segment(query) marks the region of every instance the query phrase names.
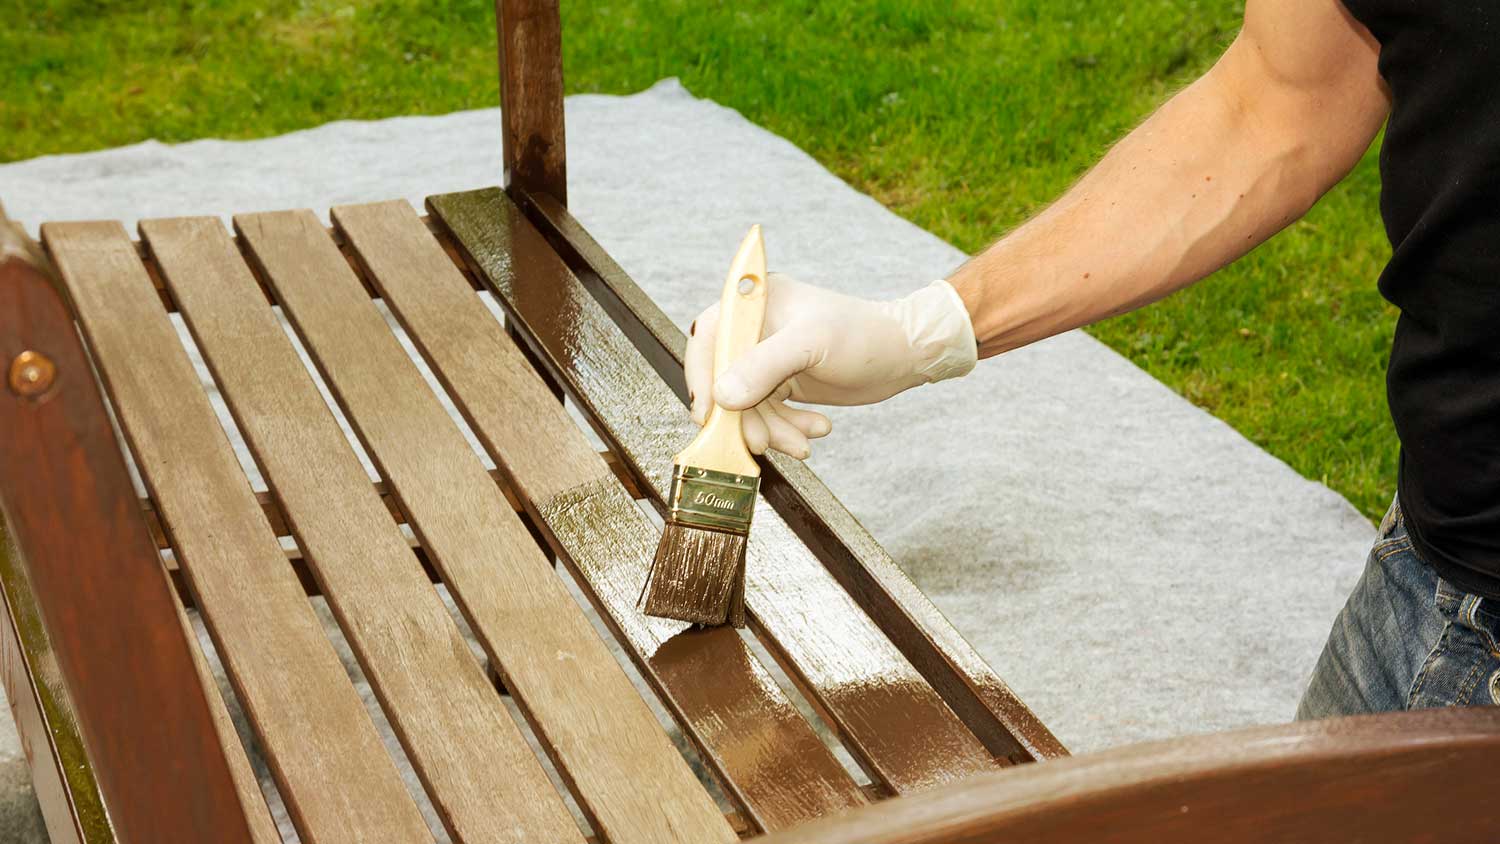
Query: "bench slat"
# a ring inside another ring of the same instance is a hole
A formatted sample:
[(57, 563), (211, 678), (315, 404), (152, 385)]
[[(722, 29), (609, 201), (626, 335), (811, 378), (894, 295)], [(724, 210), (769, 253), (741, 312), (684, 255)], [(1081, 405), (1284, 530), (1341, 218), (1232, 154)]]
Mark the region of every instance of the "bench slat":
[(686, 624), (645, 617), (634, 606), (660, 534), (558, 402), (411, 207), (402, 201), (333, 209), (333, 221), (358, 256), (376, 290), (394, 312), (544, 531), (629, 648), (637, 663), (698, 743), (726, 786), (761, 830), (781, 829), (866, 802), (863, 794), (733, 629), (688, 632)]
[[(994, 758), (763, 500), (758, 504), (749, 544), (746, 602), (767, 644), (822, 709), (872, 775), (896, 792), (915, 791), (1002, 765)], [(429, 204), (508, 311), (544, 349), (571, 395), (600, 422), (604, 434), (648, 484), (658, 505), (666, 496), (673, 452), (690, 439), (695, 429), (684, 407), (510, 199), (497, 188), (431, 197)]]
[(210, 217), (144, 221), (142, 232), (189, 327), (329, 603), (442, 820), (456, 841), (583, 841), (582, 834), (467, 644), (340, 428), (222, 223)]
[(411, 523), (504, 680), (601, 835), (615, 844), (734, 841), (736, 836), (555, 574), (541, 551), (382, 318), (335, 244), (310, 211), (237, 216), (236, 227), (374, 462), (397, 495)]
[(299, 834), (308, 842), (417, 842), (432, 838), (259, 507), (187, 356), (124, 229), (117, 222), (46, 224), (42, 234), (63, 275), (119, 419), (178, 551), (190, 586), (237, 691), (259, 736)]

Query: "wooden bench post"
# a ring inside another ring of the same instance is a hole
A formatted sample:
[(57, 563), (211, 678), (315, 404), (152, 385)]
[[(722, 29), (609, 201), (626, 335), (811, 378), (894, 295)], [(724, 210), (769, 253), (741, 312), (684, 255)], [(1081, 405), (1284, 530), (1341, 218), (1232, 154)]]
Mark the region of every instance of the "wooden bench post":
[[(565, 207), (567, 203), (564, 107), (559, 0), (496, 0), (503, 129), (504, 187), (520, 202), (528, 204), (532, 195), (546, 195)], [(530, 363), (560, 402), (564, 398), (563, 390), (507, 320), (507, 330)], [(556, 566), (557, 559), (550, 550), (546, 552)]]
[(566, 205), (566, 182), (561, 31), (558, 0), (496, 0), (503, 124), (504, 183), (507, 188), (533, 194), (545, 194)]
[[(0, 408), (0, 504), (5, 524), (3, 581), (9, 623), (3, 625), (6, 681), (12, 704), (28, 731), (26, 748), (53, 841), (251, 841), (251, 834), (164, 567), (152, 540), (69, 309), (37, 249), (0, 211)], [(45, 668), (53, 660), (63, 677), (60, 684)]]

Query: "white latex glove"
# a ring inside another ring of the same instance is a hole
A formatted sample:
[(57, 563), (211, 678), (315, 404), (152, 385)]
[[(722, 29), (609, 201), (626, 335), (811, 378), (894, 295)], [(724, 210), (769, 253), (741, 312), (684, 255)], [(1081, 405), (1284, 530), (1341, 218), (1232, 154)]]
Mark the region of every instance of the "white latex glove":
[(855, 405), (879, 402), (914, 386), (967, 374), (977, 363), (977, 345), (968, 313), (953, 288), (941, 280), (898, 300), (878, 303), (803, 284), (783, 275), (770, 272), (766, 315), (761, 342), (743, 355), (715, 384), (712, 376), (718, 304), (704, 311), (694, 323), (685, 353), (685, 376), (692, 402), (692, 417), (701, 425), (706, 419), (711, 399), (729, 410), (756, 410), (741, 417), (747, 444), (757, 455), (770, 447), (799, 459), (810, 455), (810, 440), (827, 435), (832, 425), (824, 414), (786, 406), (786, 400), (826, 405)]

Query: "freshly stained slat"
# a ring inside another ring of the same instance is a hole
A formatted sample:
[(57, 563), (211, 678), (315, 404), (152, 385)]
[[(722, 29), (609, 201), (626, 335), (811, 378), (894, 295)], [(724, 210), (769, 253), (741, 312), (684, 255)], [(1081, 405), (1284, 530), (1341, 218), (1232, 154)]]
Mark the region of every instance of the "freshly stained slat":
[(160, 307), (128, 236), (118, 222), (48, 224), (42, 233), (67, 283), (100, 372), (144, 478), (158, 505), (221, 657), (255, 727), (299, 833), (307, 842), (420, 842), (432, 838), (272, 533), (166, 314)]
[(676, 712), (726, 784), (761, 830), (774, 830), (865, 802), (864, 795), (731, 628), (685, 633), (687, 625), (641, 616), (634, 604), (660, 534), (574, 424), (409, 205), (400, 201), (333, 209), (335, 223), (363, 263), (374, 286), (405, 327), (479, 437), (531, 508), (533, 515), (637, 659), (637, 663)]
[(317, 389), (221, 221), (213, 217), (144, 221), (140, 227), (226, 400), (348, 640), (443, 821), (457, 842), (583, 841), (582, 834), (447, 611)]
[(594, 826), (613, 844), (733, 841), (736, 836), (548, 564), (543, 554), (395, 338), (329, 236), (309, 211), (237, 216), (237, 228), (375, 464), (397, 494), (415, 529), (512, 693), (572, 787)]
[[(759, 503), (750, 537), (746, 601), (769, 644), (848, 740), (851, 749), (877, 778), (897, 792), (913, 791), (990, 769), (998, 763), (764, 501)], [(628, 463), (653, 487), (658, 504), (667, 493), (672, 455), (694, 432), (686, 410), (541, 236), (499, 189), (489, 189), (429, 198), (429, 204), (507, 309), (543, 347), (573, 397), (598, 420)]]
[[(831, 572), (994, 754), (1020, 761), (1066, 756), (1066, 749), (949, 622), (806, 464), (774, 451), (767, 454), (768, 469), (762, 478), (761, 492), (808, 545), (818, 550)], [(532, 194), (534, 221), (594, 275), (590, 289), (655, 370), (685, 402), (686, 389), (682, 376), (682, 354), (687, 338), (560, 203), (546, 194)]]

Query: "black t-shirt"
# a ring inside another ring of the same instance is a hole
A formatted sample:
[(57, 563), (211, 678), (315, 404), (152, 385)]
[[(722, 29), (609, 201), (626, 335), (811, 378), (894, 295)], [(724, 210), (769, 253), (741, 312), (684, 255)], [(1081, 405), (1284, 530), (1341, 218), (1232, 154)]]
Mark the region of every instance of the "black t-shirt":
[(1387, 377), (1389, 403), (1401, 444), (1398, 494), (1417, 553), (1459, 589), (1500, 598), (1500, 0), (1344, 0), (1348, 9), (1380, 42), (1379, 70), (1392, 92), (1393, 105), (1380, 158), (1382, 181), (1381, 212), (1394, 252), (1379, 281), (1382, 294), (1400, 309)]

